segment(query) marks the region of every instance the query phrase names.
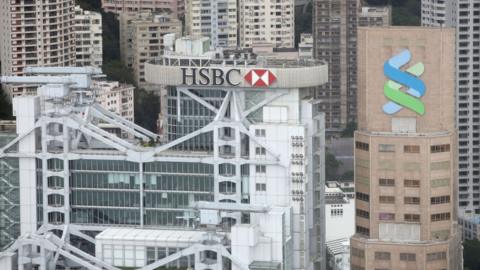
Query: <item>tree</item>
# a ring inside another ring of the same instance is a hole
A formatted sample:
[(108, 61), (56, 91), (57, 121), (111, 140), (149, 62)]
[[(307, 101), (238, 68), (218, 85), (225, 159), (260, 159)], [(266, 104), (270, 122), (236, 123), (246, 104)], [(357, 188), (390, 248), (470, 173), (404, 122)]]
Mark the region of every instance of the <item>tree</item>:
[(155, 93), (147, 91), (143, 89), (137, 89), (134, 96), (135, 98), (134, 116), (136, 124), (137, 124), (155, 133), (157, 128), (157, 121), (158, 115), (160, 111), (160, 98)]
[(75, 4), (80, 6), (82, 9), (87, 10), (99, 12), (101, 11), (101, 1), (99, 0), (76, 0), (75, 3)]
[(339, 167), (342, 163), (336, 159), (336, 157), (327, 150), (325, 153), (325, 175), (326, 181), (336, 180), (337, 178), (337, 171)]
[(341, 136), (344, 137), (349, 138), (353, 137), (355, 130), (357, 130), (357, 123), (355, 122), (351, 122), (347, 123), (346, 127), (342, 132)]
[(0, 120), (10, 120), (14, 118), (12, 114), (12, 105), (8, 96), (3, 90), (0, 85)]
[(480, 241), (476, 240), (465, 240), (463, 243), (464, 251), (463, 249), (464, 269), (467, 270), (479, 270), (480, 268)]
[(127, 83), (135, 85), (135, 81), (131, 70), (123, 65), (123, 63), (119, 60), (110, 60), (112, 61), (105, 62), (102, 67), (102, 70), (109, 80), (113, 80), (118, 81), (123, 83)]

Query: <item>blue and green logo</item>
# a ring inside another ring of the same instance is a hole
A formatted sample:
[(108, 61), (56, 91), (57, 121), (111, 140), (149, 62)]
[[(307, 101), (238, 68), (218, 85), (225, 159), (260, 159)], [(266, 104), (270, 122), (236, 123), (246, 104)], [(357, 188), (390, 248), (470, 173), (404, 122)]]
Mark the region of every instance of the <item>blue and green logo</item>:
[[(391, 115), (396, 113), (405, 108), (415, 112), (422, 116), (425, 112), (425, 108), (424, 104), (420, 99), (425, 93), (426, 88), (424, 82), (418, 78), (424, 73), (424, 65), (420, 62), (404, 70), (399, 69), (411, 60), (411, 54), (409, 50), (405, 50), (394, 56), (384, 63), (384, 75), (390, 79), (384, 84), (384, 94), (389, 101), (383, 107), (384, 112)], [(402, 88), (407, 88), (405, 92)]]

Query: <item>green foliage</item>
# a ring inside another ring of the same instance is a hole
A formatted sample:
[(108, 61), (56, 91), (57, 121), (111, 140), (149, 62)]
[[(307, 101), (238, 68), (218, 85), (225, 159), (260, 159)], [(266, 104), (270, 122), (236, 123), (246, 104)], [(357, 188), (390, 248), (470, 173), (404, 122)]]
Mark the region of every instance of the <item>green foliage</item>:
[(0, 120), (10, 120), (14, 118), (12, 114), (12, 105), (7, 94), (6, 94), (0, 86)]
[(392, 5), (392, 24), (400, 26), (419, 26), (421, 19), (421, 1), (417, 0), (364, 0), (368, 5), (372, 5), (376, 6), (381, 5)]
[(102, 27), (103, 35), (102, 33), (103, 43), (103, 58), (104, 62), (114, 61), (120, 59), (120, 50), (119, 23), (117, 19), (115, 14), (102, 12)]
[(466, 240), (463, 242), (463, 246), (464, 250), (463, 251), (464, 269), (476, 270), (480, 270), (480, 241), (476, 240)]
[(295, 9), (295, 44), (299, 45), (298, 44), (300, 41), (300, 34), (303, 33), (312, 33), (312, 5), (310, 1), (305, 7), (301, 6), (296, 6)]
[(102, 67), (102, 70), (109, 80), (113, 80), (118, 81), (123, 83), (127, 83), (135, 85), (135, 83), (132, 72), (129, 68), (125, 67), (121, 61), (119, 60), (110, 60), (112, 61), (104, 62), (104, 63)]
[(325, 153), (325, 173), (326, 181), (336, 180), (337, 178), (337, 173), (338, 169), (341, 164), (341, 162), (336, 159), (336, 157), (327, 150)]
[(343, 137), (347, 137), (349, 138), (353, 137), (355, 130), (357, 130), (357, 123), (355, 122), (350, 122), (348, 123), (347, 123), (346, 127), (342, 132), (341, 136)]
[[(147, 91), (143, 89), (136, 89), (135, 92), (135, 99), (134, 116), (136, 124), (137, 124), (155, 133), (157, 126), (157, 121), (158, 115), (160, 111), (160, 101), (159, 96), (152, 92)], [(153, 145), (155, 142), (148, 142)]]
[(354, 171), (352, 170), (344, 172), (340, 177), (340, 180), (347, 181), (353, 181), (354, 177)]
[(101, 0), (75, 0), (75, 4), (80, 6), (82, 9), (87, 10), (100, 12), (101, 10)]

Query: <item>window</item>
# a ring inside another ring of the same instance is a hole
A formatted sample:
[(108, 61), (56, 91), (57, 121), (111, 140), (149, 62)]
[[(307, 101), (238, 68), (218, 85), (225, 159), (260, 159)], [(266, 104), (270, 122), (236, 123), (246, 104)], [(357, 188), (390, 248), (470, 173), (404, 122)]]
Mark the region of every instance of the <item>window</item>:
[(366, 211), (360, 209), (356, 209), (356, 216), (359, 217), (367, 219), (369, 219), (369, 213), (370, 212)]
[(358, 141), (355, 142), (356, 148), (357, 149), (367, 151), (369, 151), (369, 144), (367, 143), (362, 142)]
[(450, 151), (450, 144), (443, 144), (439, 145), (432, 145), (431, 148), (431, 153), (435, 153), (448, 152)]
[(445, 196), (431, 197), (431, 204), (434, 205), (439, 204), (450, 203), (450, 196), (448, 195)]
[(256, 183), (256, 191), (266, 191), (266, 183)]
[(255, 131), (255, 135), (258, 137), (264, 137), (266, 136), (266, 132), (265, 129), (256, 129)]
[(420, 153), (420, 146), (416, 145), (404, 145), (404, 153)]
[(369, 202), (369, 195), (364, 193), (358, 192), (356, 192), (356, 195), (357, 199), (362, 201)]
[(331, 216), (343, 216), (343, 209), (339, 208), (335, 208), (337, 209), (331, 209)]
[(404, 221), (409, 222), (420, 222), (420, 215), (418, 214), (404, 214)]
[(403, 261), (416, 261), (416, 254), (414, 253), (400, 253), (400, 260)]
[(266, 173), (266, 166), (264, 165), (256, 165), (256, 173)]
[(420, 181), (418, 180), (409, 179), (405, 179), (404, 182), (404, 187), (413, 187), (415, 188), (420, 187)]
[(395, 214), (391, 213), (379, 213), (379, 220), (387, 220), (391, 221), (395, 220)]
[(418, 197), (404, 197), (404, 204), (408, 204), (419, 205), (420, 203), (420, 198)]
[(390, 252), (375, 252), (375, 260), (390, 260), (391, 258)]
[(433, 253), (428, 253), (427, 256), (427, 261), (445, 260), (446, 260), (446, 252), (435, 252)]
[(450, 213), (448, 212), (444, 213), (432, 214), (431, 216), (431, 220), (432, 222), (441, 221), (450, 220)]
[(356, 226), (356, 233), (369, 237), (369, 229), (361, 226)]
[(395, 181), (394, 179), (380, 178), (379, 181), (379, 185), (382, 186), (395, 186)]
[(395, 145), (387, 144), (379, 144), (379, 152), (395, 152)]
[(395, 197), (393, 196), (379, 196), (379, 199), (380, 203), (393, 204), (395, 203)]
[(266, 149), (263, 147), (256, 147), (255, 149), (256, 155), (266, 155)]
[(351, 247), (351, 255), (357, 257), (363, 257), (365, 256), (365, 252), (364, 250), (353, 247)]

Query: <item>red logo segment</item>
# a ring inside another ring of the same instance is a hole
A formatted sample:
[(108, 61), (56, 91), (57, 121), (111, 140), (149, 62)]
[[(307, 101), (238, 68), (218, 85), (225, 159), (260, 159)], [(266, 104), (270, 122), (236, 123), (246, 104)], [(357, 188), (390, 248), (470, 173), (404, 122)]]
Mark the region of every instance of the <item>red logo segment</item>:
[(257, 87), (262, 87), (269, 86), (275, 82), (277, 78), (276, 77), (271, 71), (263, 69), (253, 69), (248, 72), (244, 77), (245, 80), (251, 85)]

